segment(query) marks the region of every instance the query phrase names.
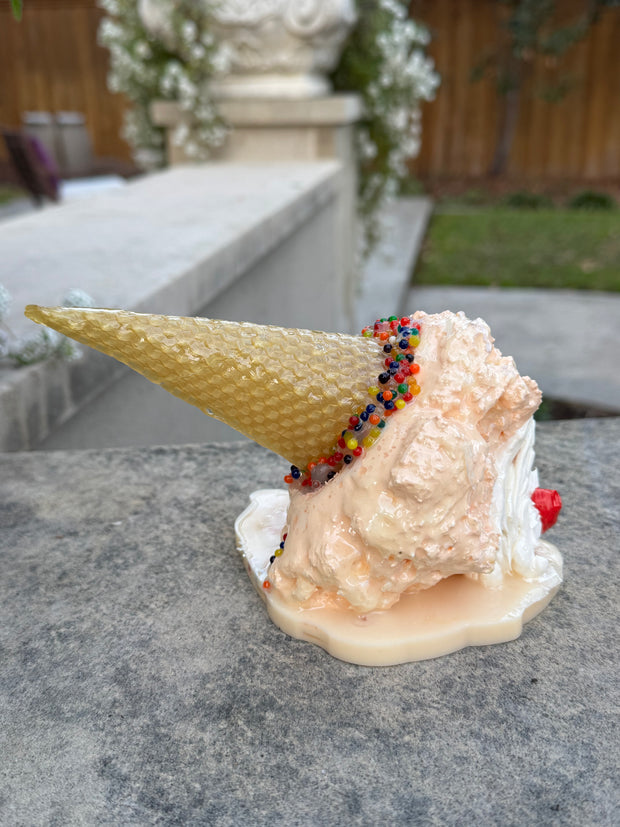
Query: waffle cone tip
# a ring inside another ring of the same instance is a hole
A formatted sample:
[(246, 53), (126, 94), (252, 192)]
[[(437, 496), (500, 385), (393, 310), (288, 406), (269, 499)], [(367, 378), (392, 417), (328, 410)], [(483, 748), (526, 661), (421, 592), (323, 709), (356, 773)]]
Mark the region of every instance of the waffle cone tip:
[(51, 311), (56, 308), (47, 308), (32, 304), (26, 306), (24, 313), (25, 316), (35, 322), (41, 324), (47, 324), (51, 317)]

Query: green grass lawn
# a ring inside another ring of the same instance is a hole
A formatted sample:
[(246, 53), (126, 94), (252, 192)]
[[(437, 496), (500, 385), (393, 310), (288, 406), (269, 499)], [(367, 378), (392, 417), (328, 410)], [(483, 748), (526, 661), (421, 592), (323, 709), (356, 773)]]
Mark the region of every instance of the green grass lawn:
[(413, 279), (415, 284), (446, 285), (489, 285), (503, 287), (563, 288), (620, 291), (620, 210), (596, 211), (556, 209), (538, 210), (523, 210), (494, 207), (490, 208), (471, 208), (457, 214), (439, 209), (433, 217)]

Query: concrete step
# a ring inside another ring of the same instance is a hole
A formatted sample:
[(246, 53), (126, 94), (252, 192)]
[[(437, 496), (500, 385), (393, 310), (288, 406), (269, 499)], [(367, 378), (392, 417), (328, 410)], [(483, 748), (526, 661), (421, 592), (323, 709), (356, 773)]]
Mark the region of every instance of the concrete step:
[(433, 201), (427, 197), (398, 198), (390, 205), (384, 217), (385, 231), (382, 240), (364, 267), (356, 305), (358, 330), (377, 319), (405, 311), (405, 301), (410, 285), (411, 275), (422, 244), (433, 208)]
[(520, 372), (534, 378), (547, 396), (581, 404), (588, 403), (620, 412), (620, 295), (585, 291), (566, 290), (434, 287), (413, 286), (407, 298), (407, 313), (419, 309), (433, 314), (444, 310), (463, 311), (470, 318), (482, 317), (489, 325), (497, 345), (504, 355), (513, 356)]

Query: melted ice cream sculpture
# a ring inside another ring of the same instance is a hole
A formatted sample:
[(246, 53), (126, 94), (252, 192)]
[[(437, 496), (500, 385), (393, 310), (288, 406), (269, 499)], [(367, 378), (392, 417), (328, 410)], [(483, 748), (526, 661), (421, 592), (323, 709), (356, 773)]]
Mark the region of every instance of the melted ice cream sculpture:
[(552, 525), (560, 506), (558, 493), (538, 490), (534, 462), (534, 413), (540, 402), (540, 391), (533, 380), (519, 375), (512, 359), (500, 356), (484, 322), (448, 312), (380, 320), (357, 337), (200, 319), (143, 315), (109, 310), (28, 307), (26, 315), (117, 358), (210, 415), (222, 420), (295, 463), (285, 478), (290, 490), (257, 491), (236, 525), (238, 541), (249, 572), (275, 623), (292, 635), (318, 643), (340, 658), (363, 664), (388, 664), (436, 656), (468, 645), (499, 642), (519, 636), (522, 624), (544, 608), (561, 583), (562, 558), (554, 547), (540, 539), (542, 524)]

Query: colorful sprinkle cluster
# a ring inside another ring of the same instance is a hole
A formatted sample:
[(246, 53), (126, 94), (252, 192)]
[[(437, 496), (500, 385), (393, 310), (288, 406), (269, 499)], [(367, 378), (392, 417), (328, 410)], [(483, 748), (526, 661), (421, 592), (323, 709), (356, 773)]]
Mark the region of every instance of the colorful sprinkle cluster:
[[(373, 337), (382, 342), (385, 355), (385, 369), (377, 378), (376, 384), (369, 386), (368, 391), (371, 402), (350, 416), (348, 424), (327, 458), (323, 457), (309, 463), (306, 470), (291, 465), (291, 472), (284, 477), (285, 482), (303, 491), (316, 489), (333, 478), (344, 465), (349, 465), (375, 443), (384, 429), (388, 418), (401, 410), (419, 394), (421, 389), (415, 377), (421, 369), (415, 361), (415, 348), (420, 344), (421, 326), (407, 317), (390, 317), (377, 320), (372, 327), (365, 327), (360, 335), (368, 338)], [(285, 532), (279, 546), (270, 558), (270, 565), (283, 554), (287, 536)], [(270, 579), (265, 579), (261, 585), (268, 591), (272, 586)]]
[[(270, 558), (270, 565), (274, 563), (277, 557), (281, 556), (283, 554), (285, 543), (287, 537), (287, 533), (284, 533), (281, 540), (279, 547), (275, 550), (273, 555)], [(267, 579), (263, 581), (263, 588), (267, 590), (271, 587), (271, 582)]]
[(419, 394), (421, 389), (415, 378), (421, 368), (415, 361), (415, 348), (420, 344), (421, 326), (407, 317), (400, 318), (392, 316), (377, 320), (374, 325), (363, 328), (361, 335), (368, 338), (373, 337), (382, 342), (385, 355), (385, 369), (368, 389), (370, 403), (351, 414), (346, 427), (328, 457), (321, 457), (309, 463), (305, 470), (291, 465), (291, 471), (283, 478), (287, 484), (305, 491), (316, 489), (333, 478), (342, 467), (350, 464), (377, 441), (389, 417), (401, 410)]

